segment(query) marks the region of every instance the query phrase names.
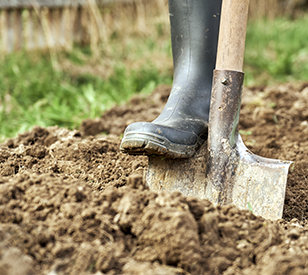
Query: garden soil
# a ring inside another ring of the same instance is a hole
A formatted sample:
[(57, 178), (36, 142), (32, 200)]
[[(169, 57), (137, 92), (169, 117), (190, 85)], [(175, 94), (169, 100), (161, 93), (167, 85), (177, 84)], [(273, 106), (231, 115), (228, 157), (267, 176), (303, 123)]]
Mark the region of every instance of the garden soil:
[(227, 274), (308, 274), (308, 210), (307, 206), (308, 190), (307, 178), (308, 170), (308, 83), (300, 82), (268, 87), (245, 88), (240, 119), (240, 132), (247, 146), (256, 154), (267, 157), (292, 160), (287, 186), (283, 219), (276, 221), (266, 220), (248, 211), (240, 210), (233, 206), (214, 207), (209, 201), (182, 196), (179, 192), (157, 194), (148, 189), (142, 179), (147, 166), (147, 156), (128, 156), (119, 151), (120, 138), (126, 126), (135, 121), (151, 121), (160, 113), (168, 97), (170, 87), (160, 86), (148, 97), (138, 95), (124, 106), (116, 106), (97, 119), (84, 121), (77, 132), (56, 127), (44, 128), (38, 127), (0, 144), (0, 274), (18, 275), (37, 274), (150, 274)]

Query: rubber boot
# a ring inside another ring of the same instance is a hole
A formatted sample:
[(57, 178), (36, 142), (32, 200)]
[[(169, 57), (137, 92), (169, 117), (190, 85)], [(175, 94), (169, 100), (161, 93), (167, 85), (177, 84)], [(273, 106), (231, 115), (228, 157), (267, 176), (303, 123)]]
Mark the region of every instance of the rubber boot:
[(213, 71), (215, 67), (217, 48), (219, 28), (221, 5), (222, 0), (169, 0), (169, 11), (171, 30), (171, 37), (174, 71), (174, 75), (172, 89), (167, 102), (161, 114), (152, 122), (138, 122), (130, 124), (126, 129), (120, 147), (121, 151), (132, 154), (160, 155), (172, 158), (188, 158), (192, 156), (196, 150), (207, 138)]

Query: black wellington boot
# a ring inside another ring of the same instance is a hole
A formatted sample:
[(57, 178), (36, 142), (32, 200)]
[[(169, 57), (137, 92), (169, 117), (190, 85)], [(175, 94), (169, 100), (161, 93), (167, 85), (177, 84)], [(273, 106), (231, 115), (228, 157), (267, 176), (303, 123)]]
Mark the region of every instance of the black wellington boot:
[(160, 155), (172, 158), (188, 158), (192, 156), (196, 150), (207, 138), (213, 71), (215, 67), (217, 48), (219, 28), (221, 5), (222, 0), (169, 0), (169, 10), (171, 29), (172, 50), (174, 70), (174, 78), (171, 92), (165, 107), (160, 115), (152, 122), (138, 122), (130, 124), (126, 129), (120, 147), (121, 151), (131, 154), (135, 154)]

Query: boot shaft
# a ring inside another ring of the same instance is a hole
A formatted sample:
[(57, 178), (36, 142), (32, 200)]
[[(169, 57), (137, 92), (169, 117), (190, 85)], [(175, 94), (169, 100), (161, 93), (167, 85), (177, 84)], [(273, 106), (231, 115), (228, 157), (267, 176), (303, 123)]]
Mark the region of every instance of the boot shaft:
[(172, 51), (174, 64), (174, 76), (173, 83), (170, 95), (163, 111), (152, 123), (144, 122), (134, 123), (128, 126), (125, 132), (121, 145), (121, 150), (135, 154), (146, 154), (151, 155), (156, 154), (174, 158), (187, 158), (192, 156), (197, 148), (205, 141), (207, 137), (213, 73), (216, 60), (221, 4), (221, 0), (169, 0), (169, 8), (171, 28)]
[(212, 79), (213, 71), (215, 67), (218, 39), (219, 27), (222, 0), (169, 0), (169, 10), (171, 33), (172, 50), (174, 70), (174, 81), (185, 78), (189, 75), (198, 80), (200, 75), (204, 81), (211, 83)]

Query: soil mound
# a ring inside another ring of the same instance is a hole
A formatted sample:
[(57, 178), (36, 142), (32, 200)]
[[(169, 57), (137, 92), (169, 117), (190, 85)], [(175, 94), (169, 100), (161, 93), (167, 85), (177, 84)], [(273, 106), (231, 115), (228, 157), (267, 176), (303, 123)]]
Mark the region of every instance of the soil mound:
[[(84, 121), (79, 132), (55, 127), (45, 128), (35, 127), (32, 131), (24, 133), (0, 145), (0, 274), (295, 274), (308, 274), (307, 252), (308, 248), (307, 206), (308, 118), (308, 83), (291, 83), (286, 85), (264, 88), (249, 88), (244, 91), (240, 125), (241, 133), (246, 144), (254, 153), (267, 157), (286, 159), (295, 161), (289, 174), (283, 220), (273, 222), (256, 216), (252, 212), (239, 210), (233, 206), (214, 207), (207, 201), (183, 196), (179, 193), (157, 194), (149, 190), (144, 184), (142, 176), (147, 166), (147, 158), (143, 156), (129, 156), (119, 152), (120, 135), (128, 124), (134, 121), (151, 121), (161, 112), (171, 87), (160, 87), (149, 97), (136, 96), (127, 105), (114, 107), (98, 119)], [(99, 135), (102, 131), (109, 135)]]

